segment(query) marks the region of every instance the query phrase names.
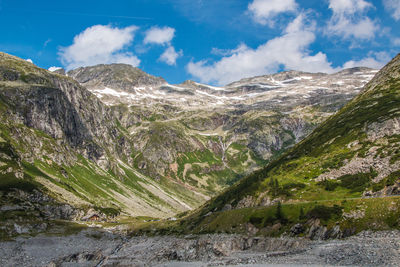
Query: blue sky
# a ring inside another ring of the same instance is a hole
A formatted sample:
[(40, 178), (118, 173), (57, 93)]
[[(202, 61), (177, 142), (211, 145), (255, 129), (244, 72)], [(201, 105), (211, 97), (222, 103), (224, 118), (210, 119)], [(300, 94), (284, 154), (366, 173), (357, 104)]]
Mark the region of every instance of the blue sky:
[(164, 77), (169, 83), (179, 83), (189, 79), (210, 84), (221, 85), (246, 77), (293, 69), (315, 72), (335, 72), (343, 68), (356, 66), (381, 67), (400, 51), (400, 0), (183, 0), (166, 0), (62, 1), (0, 0), (0, 50), (32, 61), (42, 68), (56, 67), (73, 68), (80, 66), (117, 62), (132, 64), (151, 74)]

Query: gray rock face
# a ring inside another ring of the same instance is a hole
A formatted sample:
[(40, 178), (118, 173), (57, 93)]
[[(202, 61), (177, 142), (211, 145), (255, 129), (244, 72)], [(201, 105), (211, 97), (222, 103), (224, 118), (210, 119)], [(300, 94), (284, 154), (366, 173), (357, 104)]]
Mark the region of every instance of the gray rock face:
[[(26, 83), (7, 83), (1, 86), (0, 94), (5, 101), (14, 108), (8, 111), (14, 116), (14, 120), (19, 121), (29, 127), (42, 131), (56, 139), (61, 140), (84, 155), (88, 158), (96, 162), (104, 156), (106, 152), (113, 154), (114, 158), (122, 156), (117, 152), (113, 141), (118, 134), (118, 130), (110, 110), (87, 90), (71, 79), (57, 75), (52, 75), (46, 71), (35, 68), (31, 68), (29, 75), (24, 74), (21, 70), (14, 69), (10, 62), (8, 72), (1, 72), (2, 80), (11, 81), (14, 79), (7, 73), (14, 73), (20, 80), (23, 75), (30, 77), (23, 80)], [(2, 64), (2, 68), (5, 68), (10, 56), (1, 55)], [(125, 146), (129, 144), (125, 142), (119, 145)], [(18, 62), (15, 58), (13, 63)], [(125, 150), (119, 148), (120, 152)], [(107, 166), (111, 166), (110, 161)]]
[(126, 64), (111, 64), (109, 65), (98, 65), (90, 67), (82, 67), (68, 72), (67, 75), (73, 78), (83, 85), (89, 88), (96, 86), (97, 87), (103, 86), (106, 87), (122, 89), (126, 91), (132, 91), (135, 86), (156, 86), (165, 83), (164, 79), (160, 77), (155, 77), (144, 72), (139, 69)]
[[(47, 231), (49, 220), (71, 220), (75, 219), (84, 213), (80, 210), (75, 208), (70, 205), (57, 202), (56, 200), (37, 190), (30, 192), (19, 190), (13, 190), (3, 195), (0, 204), (0, 211), (4, 219), (0, 222), (0, 227), (3, 232), (1, 236), (8, 237), (23, 234), (35, 234)], [(9, 203), (19, 203), (10, 207)]]

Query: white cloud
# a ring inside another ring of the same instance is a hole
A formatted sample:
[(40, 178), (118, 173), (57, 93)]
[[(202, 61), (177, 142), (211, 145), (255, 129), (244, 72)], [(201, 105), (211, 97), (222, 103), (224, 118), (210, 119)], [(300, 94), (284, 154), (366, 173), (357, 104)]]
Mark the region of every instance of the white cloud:
[(330, 0), (329, 8), (332, 10), (333, 14), (327, 25), (326, 32), (327, 35), (340, 36), (345, 39), (349, 39), (353, 38), (366, 40), (371, 39), (375, 36), (375, 32), (380, 28), (377, 24), (364, 14), (366, 10), (373, 7), (372, 4), (363, 0)]
[(118, 63), (125, 63), (135, 66), (139, 66), (140, 60), (130, 52), (125, 51), (127, 47), (131, 44), (134, 38), (134, 33), (138, 28), (135, 26), (131, 26), (124, 28), (119, 28), (106, 25), (96, 25), (86, 29), (81, 33), (74, 37), (73, 44), (67, 47), (61, 48), (59, 53), (62, 63), (67, 69), (67, 70), (82, 66), (86, 66), (99, 64)]
[(315, 23), (304, 25), (305, 16), (301, 13), (296, 19), (289, 24), (281, 36), (274, 38), (254, 49), (248, 47), (241, 44), (236, 50), (232, 50), (234, 54), (224, 57), (215, 63), (209, 63), (205, 60), (195, 62), (191, 62), (186, 66), (189, 73), (198, 78), (203, 82), (215, 82), (220, 85), (223, 85), (242, 78), (278, 72), (281, 68), (314, 72), (326, 72), (331, 73), (338, 69), (331, 68), (331, 63), (327, 61), (326, 55), (322, 51), (310, 56), (308, 49), (309, 45), (314, 42), (315, 38), (314, 29), (315, 31)]
[(28, 58), (30, 59), (26, 59), (26, 61), (33, 64), (33, 63), (32, 59)]
[(383, 0), (384, 5), (386, 10), (390, 12), (392, 16), (395, 20), (400, 20), (400, 0)]
[(332, 9), (334, 13), (341, 13), (350, 14), (350, 15), (364, 10), (368, 8), (372, 7), (372, 4), (367, 2), (363, 0), (330, 0), (329, 8), (331, 8)]
[(174, 47), (173, 46), (169, 46), (159, 58), (160, 61), (164, 62), (169, 65), (176, 65), (176, 61), (178, 57), (182, 56), (183, 54), (182, 50), (181, 50), (178, 52), (176, 52)]
[(175, 29), (170, 27), (161, 27), (163, 28), (157, 27), (153, 27), (146, 31), (145, 39), (144, 37), (144, 43), (146, 44), (150, 43), (159, 44), (165, 44), (170, 43), (170, 42), (173, 38), (175, 33)]
[(291, 12), (296, 11), (297, 7), (295, 0), (255, 0), (248, 5), (248, 9), (253, 16), (253, 19), (258, 23), (264, 25), (268, 24), (272, 27), (273, 21), (271, 20), (280, 13)]
[(398, 46), (400, 46), (400, 38), (394, 38), (392, 41), (393, 45)]
[(226, 49), (212, 48), (211, 53), (212, 54), (219, 56), (229, 56), (239, 52), (244, 51), (249, 48), (243, 43), (242, 43), (235, 49)]
[(343, 68), (362, 67), (367, 67), (376, 69), (380, 69), (381, 68), (391, 60), (391, 58), (388, 53), (384, 52), (370, 52), (368, 56), (362, 59), (358, 60), (351, 60), (347, 62), (343, 65)]
[(55, 70), (63, 69), (60, 67), (53, 66), (47, 69), (51, 72), (57, 71)]

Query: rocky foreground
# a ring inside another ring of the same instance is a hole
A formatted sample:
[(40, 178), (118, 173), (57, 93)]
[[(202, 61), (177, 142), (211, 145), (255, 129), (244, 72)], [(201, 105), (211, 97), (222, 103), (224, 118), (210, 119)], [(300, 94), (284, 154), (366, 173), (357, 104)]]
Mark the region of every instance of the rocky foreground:
[(176, 237), (172, 236), (136, 237), (131, 238), (94, 229), (88, 229), (73, 235), (65, 236), (55, 236), (41, 235), (27, 238), (19, 237), (12, 241), (2, 242), (0, 246), (0, 266), (7, 266), (222, 266), (254, 266), (277, 265), (286, 266), (290, 265), (327, 266), (345, 265), (368, 266), (398, 266), (400, 254), (400, 231), (366, 232), (345, 239), (322, 241), (299, 238), (271, 238), (216, 234), (210, 235)]

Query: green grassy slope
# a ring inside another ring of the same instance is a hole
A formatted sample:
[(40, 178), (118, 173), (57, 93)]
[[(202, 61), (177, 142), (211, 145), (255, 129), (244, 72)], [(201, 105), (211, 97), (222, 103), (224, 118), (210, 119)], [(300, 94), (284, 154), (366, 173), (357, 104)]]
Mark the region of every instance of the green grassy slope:
[[(330, 118), (319, 126), (305, 139), (272, 163), (246, 177), (208, 202), (196, 213), (189, 216), (182, 224), (193, 231), (212, 230), (236, 231), (237, 227), (227, 226), (233, 222), (239, 225), (251, 222), (259, 228), (264, 229), (279, 222), (283, 225), (292, 225), (301, 221), (300, 208), (305, 218), (311, 219), (313, 212), (318, 216), (327, 213), (324, 220), (327, 225), (338, 223), (343, 226), (353, 223), (354, 225), (363, 224), (363, 229), (374, 228), (396, 227), (400, 223), (393, 219), (398, 213), (398, 199), (391, 195), (396, 195), (398, 191), (399, 173), (400, 130), (397, 125), (400, 117), (400, 54), (376, 75), (374, 79), (365, 86), (363, 92)], [(350, 212), (358, 207), (361, 201), (365, 207), (361, 209), (366, 213), (357, 219), (347, 219), (341, 215), (345, 212)], [(382, 219), (373, 218), (373, 211), (368, 211), (381, 202)], [(276, 210), (278, 202), (282, 203), (284, 220), (277, 219)], [(366, 195), (374, 196), (373, 198), (361, 199)], [(388, 197), (387, 201), (375, 197)], [(335, 209), (334, 204), (339, 205)], [(316, 207), (316, 211), (310, 212)]]

